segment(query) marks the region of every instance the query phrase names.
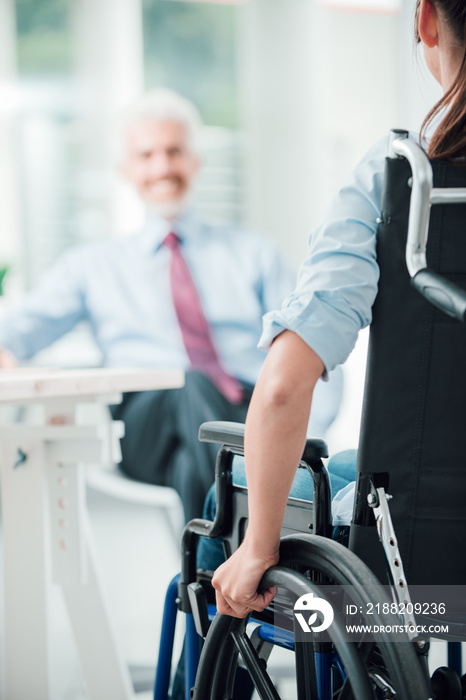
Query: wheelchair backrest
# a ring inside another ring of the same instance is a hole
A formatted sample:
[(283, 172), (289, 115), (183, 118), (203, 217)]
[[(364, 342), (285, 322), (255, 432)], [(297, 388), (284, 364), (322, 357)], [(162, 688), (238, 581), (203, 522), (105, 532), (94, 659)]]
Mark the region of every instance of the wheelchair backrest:
[[(367, 503), (370, 480), (385, 487), (391, 496), (390, 509), (409, 584), (466, 584), (466, 558), (462, 554), (466, 538), (466, 326), (446, 315), (427, 301), (413, 288), (405, 260), (408, 215), (410, 206), (412, 174), (408, 161), (401, 158), (387, 158), (382, 205), (382, 214), (377, 236), (377, 256), (380, 269), (379, 291), (373, 308), (358, 459), (357, 495), (349, 546), (372, 568), (382, 581), (386, 579), (383, 552), (378, 541), (373, 514)], [(432, 207), (426, 258), (429, 268), (466, 289), (466, 204), (449, 204)], [(466, 187), (466, 166), (433, 161), (434, 187)]]

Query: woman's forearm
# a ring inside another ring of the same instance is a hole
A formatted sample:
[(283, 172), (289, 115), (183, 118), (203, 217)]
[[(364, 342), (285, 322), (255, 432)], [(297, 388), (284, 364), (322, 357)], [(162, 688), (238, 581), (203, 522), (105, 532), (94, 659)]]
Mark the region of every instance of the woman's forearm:
[(298, 335), (286, 330), (275, 341), (270, 351), (252, 398), (246, 422), (245, 445), (246, 469), (248, 486), (249, 522), (245, 538), (237, 551), (215, 572), (212, 583), (216, 591), (217, 607), (220, 613), (242, 617), (252, 610), (260, 611), (269, 605), (275, 593), (274, 589), (258, 590), (263, 573), (278, 561), (280, 529), (290, 489), (302, 452), (305, 440), (313, 389), (324, 368), (323, 363)]
[(266, 556), (278, 547), (280, 529), (290, 489), (304, 446), (314, 386), (324, 369), (323, 363), (313, 350), (298, 336), (290, 331), (285, 331), (273, 343), (254, 393), (246, 422), (245, 445), (246, 468), (249, 498), (249, 521), (247, 539), (252, 546)]

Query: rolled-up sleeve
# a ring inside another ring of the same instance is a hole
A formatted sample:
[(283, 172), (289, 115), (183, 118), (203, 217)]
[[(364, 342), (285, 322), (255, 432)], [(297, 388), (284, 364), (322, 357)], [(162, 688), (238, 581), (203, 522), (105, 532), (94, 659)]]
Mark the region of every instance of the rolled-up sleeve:
[(296, 288), (285, 300), (281, 308), (265, 315), (259, 347), (267, 348), (276, 336), (285, 330), (295, 331), (319, 356), (328, 372), (345, 361), (355, 344), (359, 330), (371, 322), (371, 308), (376, 295), (379, 271), (376, 259), (376, 240), (377, 220), (380, 215), (384, 165), (387, 140), (383, 139), (376, 144), (355, 168), (349, 180), (332, 202), (322, 222), (311, 235), (308, 255), (300, 269)]

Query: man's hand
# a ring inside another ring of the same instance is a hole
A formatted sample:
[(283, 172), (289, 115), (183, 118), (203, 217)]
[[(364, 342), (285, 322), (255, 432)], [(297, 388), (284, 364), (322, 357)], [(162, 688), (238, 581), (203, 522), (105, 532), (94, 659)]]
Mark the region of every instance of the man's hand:
[(265, 557), (259, 553), (255, 553), (245, 540), (238, 550), (223, 564), (217, 569), (212, 580), (212, 584), (216, 591), (217, 610), (221, 613), (234, 617), (243, 618), (252, 611), (262, 611), (270, 604), (277, 591), (273, 588), (263, 591), (258, 591), (259, 582), (267, 569), (278, 562), (278, 551), (273, 555)]
[(0, 369), (12, 369), (18, 367), (18, 361), (14, 355), (8, 350), (0, 348)]

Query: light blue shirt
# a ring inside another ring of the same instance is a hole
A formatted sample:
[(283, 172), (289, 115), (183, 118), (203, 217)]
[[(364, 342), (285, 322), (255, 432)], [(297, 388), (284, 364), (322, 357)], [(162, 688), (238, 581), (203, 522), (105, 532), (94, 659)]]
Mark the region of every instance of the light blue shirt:
[(285, 300), (281, 309), (268, 313), (264, 319), (264, 328), (260, 343), (261, 347), (267, 347), (276, 335), (286, 329), (296, 332), (320, 357), (328, 372), (345, 361), (353, 348), (359, 331), (371, 322), (371, 308), (376, 296), (379, 272), (376, 256), (376, 240), (377, 220), (380, 215), (384, 169), (388, 146), (388, 139), (384, 138), (374, 145), (353, 171), (350, 177), (331, 204), (321, 223), (311, 235), (308, 255), (300, 269), (296, 289)]
[[(0, 320), (0, 345), (10, 350), (21, 360), (29, 358), (73, 328), (78, 322), (88, 321), (106, 366), (121, 367), (171, 367), (188, 368), (189, 364), (171, 298), (169, 275), (170, 250), (160, 244), (170, 229), (169, 222), (150, 215), (141, 233), (116, 239), (107, 239), (70, 249), (43, 278), (41, 283), (16, 307)], [(205, 314), (211, 326), (214, 341), (225, 369), (241, 380), (255, 384), (265, 354), (257, 348), (264, 313), (280, 305), (284, 297), (293, 289), (295, 277), (284, 263), (277, 248), (266, 237), (246, 230), (204, 224), (192, 210), (179, 219), (174, 227), (182, 243), (182, 250), (198, 289)]]

